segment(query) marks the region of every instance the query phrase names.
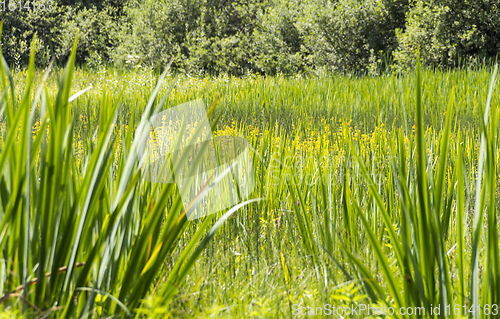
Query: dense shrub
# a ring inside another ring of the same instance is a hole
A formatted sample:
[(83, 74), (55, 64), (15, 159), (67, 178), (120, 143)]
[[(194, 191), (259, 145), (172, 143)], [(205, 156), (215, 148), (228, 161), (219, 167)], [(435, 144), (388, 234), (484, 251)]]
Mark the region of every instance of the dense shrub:
[(30, 47), (35, 31), (37, 34), (36, 52), (37, 56), (36, 62), (40, 65), (46, 65), (51, 57), (60, 54), (62, 30), (61, 26), (65, 20), (68, 8), (64, 6), (59, 6), (57, 3), (53, 5), (52, 10), (39, 11), (27, 10), (22, 10), (6, 11), (2, 18), (4, 22), (2, 38), (2, 48), (4, 56), (8, 63), (18, 68), (28, 63)]
[(77, 49), (77, 58), (79, 62), (86, 62), (94, 65), (106, 62), (110, 62), (109, 57), (110, 51), (114, 46), (114, 42), (112, 38), (116, 27), (116, 19), (113, 9), (107, 7), (99, 11), (96, 7), (84, 7), (79, 10), (71, 9), (72, 14), (74, 18), (65, 21), (61, 39), (61, 55), (67, 55), (70, 51), (71, 47), (77, 31), (80, 30), (79, 37), (79, 41)]
[(495, 58), (500, 49), (500, 11), (498, 1), (484, 0), (260, 0), (104, 0), (57, 0), (52, 11), (15, 11), (6, 13), (2, 43), (4, 53), (9, 63), (21, 67), (28, 62), (28, 46), (34, 33), (38, 32), (37, 49), (37, 61), (41, 67), (46, 65), (52, 56), (62, 62), (66, 59), (76, 32), (80, 29), (80, 40), (77, 53), (77, 63), (85, 63), (91, 67), (111, 63), (121, 66), (141, 66), (159, 68), (171, 62), (174, 71), (192, 74), (225, 74), (242, 75), (249, 73), (276, 74), (318, 73), (322, 71), (355, 74), (378, 74), (392, 65), (397, 71), (414, 65), (416, 54), (420, 49), (423, 62), (430, 66), (456, 66), (459, 62)]
[(191, 1), (178, 0), (174, 0), (163, 3), (155, 0), (147, 0), (139, 4), (134, 5), (127, 8), (125, 21), (122, 21), (121, 31), (117, 33), (118, 43), (117, 47), (112, 56), (114, 61), (119, 64), (128, 63), (136, 63), (140, 61), (144, 61), (149, 64), (165, 65), (168, 61), (172, 59), (173, 65), (179, 67), (187, 57), (187, 51), (183, 45), (186, 39), (186, 35), (195, 28), (197, 19), (200, 15), (200, 11), (196, 5), (190, 5)]
[(494, 58), (500, 51), (500, 13), (498, 1), (482, 0), (436, 0), (424, 1), (420, 0), (414, 2), (406, 17), (406, 30), (396, 32), (399, 46), (394, 55), (398, 66), (403, 68), (414, 65), (416, 58), (416, 52), (420, 50), (422, 59), (425, 64), (436, 67), (437, 66), (447, 67), (456, 66), (460, 60), (468, 60)]
[(2, 47), (4, 55), (9, 64), (19, 67), (27, 64), (29, 59), (29, 45), (37, 32), (37, 62), (39, 66), (46, 66), (51, 57), (55, 57), (59, 63), (64, 63), (68, 56), (78, 28), (80, 32), (77, 55), (77, 63), (85, 63), (94, 59), (109, 60), (109, 51), (117, 44), (112, 38), (119, 26), (118, 22), (128, 1), (120, 0), (112, 1), (52, 1), (52, 5), (47, 7), (43, 10), (36, 10), (18, 9), (11, 11), (7, 10), (2, 18), (4, 22), (2, 41)]
[(278, 73), (293, 74), (309, 70), (311, 66), (307, 59), (308, 53), (307, 49), (304, 44), (305, 34), (305, 30), (301, 26), (300, 21), (304, 19), (305, 14), (309, 14), (313, 13), (307, 10), (309, 7), (296, 0), (286, 0), (273, 5), (272, 10), (262, 11), (258, 18), (258, 23), (252, 35), (253, 39), (252, 53), (252, 65), (257, 72), (267, 74), (274, 74)]
[(307, 38), (307, 44), (311, 51), (314, 65), (327, 68), (328, 70), (346, 72), (363, 72), (369, 69), (371, 65), (380, 61), (385, 50), (389, 49), (392, 40), (384, 28), (389, 18), (389, 13), (382, 1), (341, 0), (334, 3), (328, 1), (322, 6), (317, 8), (317, 19), (311, 27), (312, 31)]
[(242, 74), (251, 67), (249, 63), (251, 59), (251, 36), (255, 27), (257, 14), (264, 7), (264, 3), (257, 1), (226, 1), (204, 0), (197, 1), (183, 0), (177, 0), (162, 2), (147, 0), (128, 9), (126, 22), (118, 35), (119, 43), (113, 57), (114, 61), (119, 64), (130, 64), (143, 63), (151, 66), (164, 65), (170, 61), (174, 69), (181, 70), (191, 73), (221, 73)]
[(119, 64), (141, 61), (148, 65), (164, 64), (172, 59), (173, 67), (191, 73), (227, 73), (241, 75), (248, 72), (293, 74), (324, 69), (346, 72), (365, 72), (370, 69), (378, 69), (382, 61), (389, 56), (396, 46), (395, 29), (404, 26), (398, 19), (405, 16), (406, 1), (344, 0), (336, 2), (319, 0), (253, 1), (248, 0), (232, 1), (201, 0), (197, 1), (176, 0), (165, 3), (146, 1), (138, 4), (129, 10), (127, 27), (123, 29), (114, 59)]
[(260, 14), (268, 7), (267, 1), (254, 1), (250, 0), (234, 1), (206, 0), (198, 2), (200, 14), (197, 20), (196, 29), (189, 32), (185, 46), (189, 57), (185, 62), (184, 69), (188, 72), (226, 73), (238, 75), (242, 75), (251, 70), (255, 70), (252, 64), (253, 48), (253, 33), (258, 23)]

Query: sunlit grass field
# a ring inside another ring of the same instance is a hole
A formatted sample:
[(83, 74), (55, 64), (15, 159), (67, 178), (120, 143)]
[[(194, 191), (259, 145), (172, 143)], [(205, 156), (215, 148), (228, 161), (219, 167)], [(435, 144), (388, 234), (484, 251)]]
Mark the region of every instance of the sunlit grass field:
[[(185, 318), (228, 317), (276, 318), (293, 316), (298, 306), (319, 315), (316, 308), (328, 304), (338, 307), (366, 304), (398, 307), (424, 307), (430, 319), (430, 307), (451, 305), (449, 318), (490, 318), (494, 313), (492, 305), (500, 303), (500, 272), (498, 236), (498, 110), (500, 97), (494, 86), (494, 69), (486, 67), (448, 71), (417, 70), (409, 74), (354, 78), (334, 75), (317, 78), (263, 77), (259, 76), (199, 78), (136, 69), (130, 70), (73, 68), (71, 59), (66, 69), (12, 71), (12, 78), (6, 64), (1, 68), (0, 203), (0, 318), (4, 316), (75, 317), (160, 317)], [(188, 222), (175, 184), (154, 184), (143, 180), (139, 166), (139, 133), (153, 113), (200, 98), (211, 112), (210, 120), (215, 135), (244, 136), (252, 147), (256, 186), (251, 198), (262, 200), (242, 203), (228, 214), (224, 212)], [(69, 98), (91, 86), (68, 104)], [(413, 318), (409, 314), (386, 317)]]

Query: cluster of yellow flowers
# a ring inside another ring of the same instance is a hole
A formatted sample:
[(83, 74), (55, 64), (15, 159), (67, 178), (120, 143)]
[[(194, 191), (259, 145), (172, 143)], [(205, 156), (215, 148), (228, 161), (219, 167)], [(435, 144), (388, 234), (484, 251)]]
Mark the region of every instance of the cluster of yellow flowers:
[[(343, 154), (348, 144), (347, 137), (351, 139), (354, 144), (359, 144), (362, 149), (381, 152), (386, 151), (386, 146), (390, 135), (383, 124), (377, 127), (370, 133), (363, 133), (352, 126), (350, 121), (341, 121), (338, 125), (334, 125), (327, 123), (326, 119), (323, 119), (318, 129), (310, 130), (304, 133), (299, 129), (293, 132), (293, 137), (285, 145), (288, 151), (295, 150), (312, 154), (324, 155), (331, 154)], [(220, 129), (214, 132), (214, 136), (236, 136), (240, 135), (246, 137), (249, 141), (253, 141), (257, 138), (262, 138), (270, 140), (273, 148), (278, 148), (283, 147), (282, 142), (287, 142), (282, 139), (286, 136), (281, 133), (278, 126), (265, 129), (262, 133), (259, 128), (251, 125), (239, 126), (234, 120), (231, 125), (227, 125)], [(405, 142), (408, 143), (408, 138)]]
[[(304, 129), (293, 127), (291, 132), (277, 125), (268, 127), (263, 130), (256, 126), (248, 125), (243, 125), (234, 120), (229, 124), (213, 132), (213, 136), (243, 136), (253, 145), (259, 148), (262, 141), (269, 141), (270, 152), (284, 151), (288, 157), (300, 156), (312, 160), (329, 158), (329, 162), (335, 165), (343, 161), (349, 150), (349, 140), (355, 146), (358, 153), (365, 158), (378, 159), (382, 161), (390, 155), (391, 142), (393, 147), (397, 145), (393, 139), (398, 131), (386, 129), (384, 124), (379, 125), (369, 132), (363, 132), (354, 126), (351, 121), (342, 121), (335, 123), (328, 119), (322, 119), (317, 126)], [(115, 141), (113, 145), (113, 150), (115, 165), (117, 165), (123, 151), (123, 144), (122, 137), (126, 135), (129, 128), (128, 125), (116, 125), (114, 129)], [(86, 155), (83, 138), (78, 133), (73, 142), (74, 156), (78, 163), (82, 163)], [(435, 132), (428, 126), (425, 133), (429, 147), (427, 151), (430, 156), (431, 148), (434, 152), (438, 151), (440, 139), (433, 138)], [(416, 127), (411, 127), (409, 135), (397, 135), (405, 140), (403, 140), (407, 152), (410, 152), (410, 139), (413, 140)], [(38, 119), (33, 125), (33, 140), (41, 129), (42, 123)], [(85, 132), (89, 120), (84, 116), (80, 116), (81, 126)], [(189, 135), (194, 132), (199, 123), (194, 123), (187, 128)], [(161, 132), (161, 128), (159, 132), (151, 130), (150, 135), (153, 142)], [(465, 145), (465, 149), (472, 149), (472, 153), (477, 153), (477, 147), (476, 143), (469, 146)], [(465, 139), (466, 143), (475, 138), (466, 134)], [(46, 129), (49, 136), (51, 126), (47, 125)], [(166, 125), (167, 118), (162, 118), (162, 124)], [(154, 143), (150, 143), (148, 147), (155, 147)], [(452, 134), (450, 138), (454, 140), (456, 135)]]

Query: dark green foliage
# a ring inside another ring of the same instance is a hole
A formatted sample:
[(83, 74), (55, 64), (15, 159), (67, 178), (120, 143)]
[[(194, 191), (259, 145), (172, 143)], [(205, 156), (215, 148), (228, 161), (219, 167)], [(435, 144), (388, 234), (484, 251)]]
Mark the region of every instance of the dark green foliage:
[(119, 44), (113, 56), (115, 62), (119, 63), (134, 64), (142, 62), (151, 66), (165, 65), (170, 59), (174, 68), (191, 73), (224, 73), (241, 74), (249, 68), (248, 62), (251, 57), (251, 37), (256, 25), (258, 13), (263, 10), (265, 3), (249, 1), (217, 1), (209, 0), (203, 1), (177, 0), (165, 2), (152, 1), (148, 0), (129, 8), (126, 21), (118, 36)]
[(58, 56), (60, 52), (62, 32), (61, 25), (65, 19), (67, 8), (55, 4), (52, 11), (39, 11), (17, 10), (5, 12), (3, 17), (4, 23), (2, 39), (2, 43), (3, 53), (8, 63), (16, 67), (27, 65), (29, 60), (30, 46), (34, 34), (37, 33), (36, 49), (37, 65), (47, 65), (51, 56)]
[(112, 40), (113, 31), (118, 27), (117, 22), (116, 10), (111, 7), (106, 7), (101, 10), (93, 7), (83, 7), (77, 10), (73, 8), (69, 9), (71, 13), (72, 19), (68, 19), (64, 22), (64, 26), (61, 31), (61, 44), (60, 48), (62, 56), (66, 56), (69, 51), (72, 39), (75, 37), (77, 30), (80, 30), (80, 40), (77, 50), (77, 61), (81, 63), (86, 62), (94, 65), (109, 61), (109, 53), (116, 43)]
[(399, 46), (395, 54), (395, 58), (398, 64), (403, 67), (414, 65), (417, 50), (420, 49), (423, 63), (427, 65), (448, 67), (458, 65), (461, 60), (478, 60), (495, 58), (500, 50), (500, 12), (498, 2), (489, 0), (461, 0), (457, 1), (447, 0), (435, 0), (423, 1), (419, 0), (414, 2), (406, 17), (406, 30), (397, 34)]
[(109, 60), (109, 52), (116, 44), (111, 38), (114, 34), (113, 30), (119, 27), (118, 21), (123, 14), (127, 1), (120, 0), (108, 1), (52, 1), (51, 6), (47, 3), (44, 10), (24, 9), (11, 11), (7, 10), (3, 15), (4, 24), (2, 41), (3, 53), (8, 63), (16, 67), (27, 66), (29, 59), (29, 46), (35, 33), (37, 34), (36, 55), (36, 64), (44, 68), (52, 57), (56, 58), (56, 63), (63, 64), (67, 60), (76, 34), (76, 30), (80, 28), (80, 40), (77, 53), (77, 63), (92, 62), (96, 60)]
[(66, 60), (77, 29), (81, 31), (76, 61), (93, 67), (111, 63), (121, 66), (140, 66), (160, 68), (171, 61), (174, 71), (193, 75), (208, 74), (231, 74), (239, 76), (250, 73), (277, 74), (317, 73), (323, 71), (356, 74), (378, 74), (382, 71), (407, 69), (415, 64), (417, 51), (421, 50), (422, 64), (433, 67), (452, 67), (495, 58), (500, 49), (500, 11), (498, 1), (486, 0), (287, 0), (280, 1), (268, 0), (140, 0), (73, 1), (57, 0), (52, 12), (39, 12), (17, 11), (5, 13), (4, 53), (9, 64), (21, 67), (28, 63), (28, 46), (34, 33), (38, 32), (37, 49), (37, 64), (45, 66), (53, 55), (60, 63)]
[[(334, 71), (362, 73), (368, 71), (375, 74), (389, 56), (395, 46), (395, 27), (400, 27), (393, 17), (394, 13), (389, 10), (397, 11), (392, 1), (392, 8), (385, 3), (389, 1), (376, 1), (342, 0), (335, 3), (326, 2), (324, 6), (318, 7), (317, 23), (313, 25), (314, 31), (309, 38), (308, 44), (313, 52), (314, 64)], [(405, 9), (403, 5), (399, 10)]]
[(304, 21), (312, 19), (313, 12), (309, 11), (313, 8), (297, 0), (287, 0), (275, 4), (272, 10), (267, 10), (260, 15), (258, 24), (253, 33), (253, 56), (252, 60), (254, 69), (261, 73), (270, 74), (282, 73), (289, 74), (294, 74), (305, 71), (309, 69), (310, 64), (307, 58), (309, 54), (304, 42), (308, 31), (307, 27), (303, 25)]
[[(113, 58), (116, 63), (136, 64), (144, 61), (148, 64), (154, 66), (166, 65), (171, 59), (173, 67), (179, 68), (189, 56), (189, 51), (185, 44), (189, 41), (189, 37), (195, 29), (201, 16), (200, 8), (189, 1), (175, 0), (164, 3), (148, 0), (127, 9), (127, 16), (122, 25), (121, 30), (117, 35), (118, 45), (113, 54)], [(204, 35), (200, 35), (200, 39), (205, 39)]]
[(128, 13), (128, 22), (120, 33), (119, 45), (113, 57), (115, 62), (132, 64), (143, 63), (150, 65), (163, 64), (172, 59), (174, 69), (194, 74), (203, 73), (217, 74), (222, 73), (241, 75), (251, 72), (266, 74), (315, 72), (323, 69), (344, 72), (366, 73), (370, 71), (375, 74), (390, 59), (392, 51), (397, 47), (395, 32), (396, 28), (404, 28), (404, 17), (408, 7), (407, 0), (377, 1), (344, 0), (337, 2), (319, 0), (253, 1), (246, 0), (234, 1), (219, 1), (205, 0), (195, 1), (178, 0), (165, 3), (154, 1), (145, 1), (131, 8)]

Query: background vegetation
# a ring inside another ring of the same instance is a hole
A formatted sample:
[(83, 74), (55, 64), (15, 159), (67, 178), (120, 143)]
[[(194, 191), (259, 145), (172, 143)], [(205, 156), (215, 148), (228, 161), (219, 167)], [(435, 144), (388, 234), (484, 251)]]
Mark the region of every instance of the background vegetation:
[(51, 56), (55, 56), (61, 65), (67, 60), (77, 28), (81, 30), (76, 62), (97, 66), (104, 64), (151, 67), (157, 68), (172, 60), (175, 71), (194, 75), (207, 73), (241, 75), (252, 73), (269, 74), (321, 73), (327, 71), (363, 74), (377, 74), (385, 70), (403, 70), (415, 65), (416, 53), (420, 48), (423, 64), (434, 67), (453, 67), (495, 59), (500, 49), (500, 6), (496, 0), (287, 0), (282, 1), (262, 0), (220, 0), (147, 0), (67, 1), (55, 0), (54, 10), (50, 12), (20, 10), (2, 13), (5, 20), (3, 43), (4, 53), (9, 64), (20, 67), (27, 64), (29, 56), (29, 44), (36, 31), (37, 35), (37, 64), (46, 66)]

